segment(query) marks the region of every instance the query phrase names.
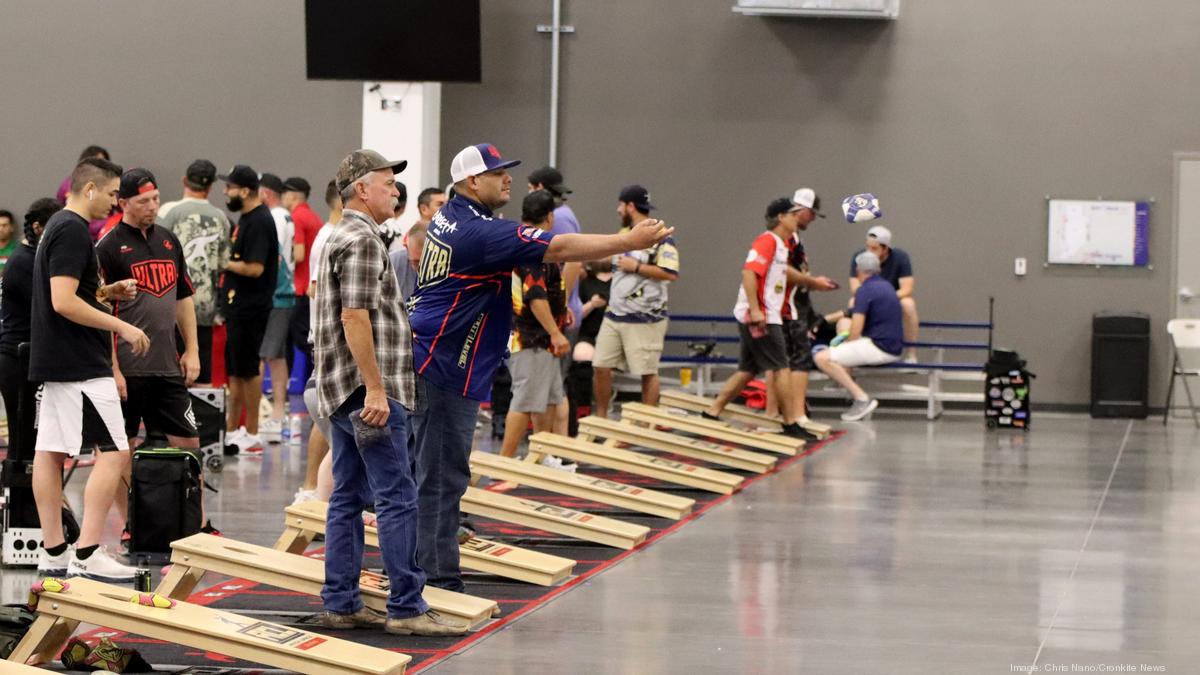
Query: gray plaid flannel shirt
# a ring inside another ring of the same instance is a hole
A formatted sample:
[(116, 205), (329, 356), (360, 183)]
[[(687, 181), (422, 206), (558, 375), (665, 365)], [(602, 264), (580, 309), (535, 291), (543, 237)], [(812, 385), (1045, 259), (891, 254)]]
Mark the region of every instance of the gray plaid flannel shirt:
[(320, 413), (327, 416), (335, 412), (356, 389), (363, 384), (357, 365), (350, 351), (341, 320), (342, 309), (369, 309), (376, 357), (387, 395), (411, 410), (416, 402), (411, 330), (396, 278), (377, 228), (368, 215), (346, 208), (323, 249), (316, 296), (314, 349), (315, 371)]

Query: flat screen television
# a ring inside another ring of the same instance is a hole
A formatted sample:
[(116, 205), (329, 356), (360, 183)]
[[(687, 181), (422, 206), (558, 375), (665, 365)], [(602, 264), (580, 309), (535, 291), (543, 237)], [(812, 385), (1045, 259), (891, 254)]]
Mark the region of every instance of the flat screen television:
[(481, 43), (480, 0), (305, 0), (307, 78), (317, 80), (478, 82), (481, 78)]

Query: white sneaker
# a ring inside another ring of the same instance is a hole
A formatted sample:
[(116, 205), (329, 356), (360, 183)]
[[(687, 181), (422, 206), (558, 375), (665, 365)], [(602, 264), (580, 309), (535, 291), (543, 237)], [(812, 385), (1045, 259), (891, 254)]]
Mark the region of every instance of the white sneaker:
[(77, 576), (112, 583), (133, 583), (136, 572), (136, 568), (122, 564), (103, 548), (98, 548), (87, 560), (79, 560), (74, 553), (68, 566), (68, 576)]
[(244, 453), (261, 453), (264, 448), (264, 442), (259, 435), (252, 435), (247, 433), (236, 442), (240, 451)]
[(66, 577), (69, 564), (74, 552), (74, 547), (69, 546), (64, 552), (56, 556), (52, 556), (46, 552), (45, 547), (40, 550), (37, 572), (40, 577)]
[(277, 443), (282, 440), (283, 424), (283, 419), (271, 418), (260, 423), (258, 436), (264, 440), (271, 443)]
[(247, 434), (246, 430), (244, 426), (239, 426), (239, 428), (231, 432), (227, 430), (225, 437), (225, 443), (228, 445), (239, 445), (241, 440), (244, 439)]
[(577, 464), (566, 464), (562, 459), (552, 455), (545, 455), (540, 462), (543, 466), (571, 473), (575, 473), (577, 468)]
[(295, 494), (293, 504), (299, 504), (305, 502), (314, 501), (318, 501), (318, 495), (316, 489), (310, 490), (300, 489)]

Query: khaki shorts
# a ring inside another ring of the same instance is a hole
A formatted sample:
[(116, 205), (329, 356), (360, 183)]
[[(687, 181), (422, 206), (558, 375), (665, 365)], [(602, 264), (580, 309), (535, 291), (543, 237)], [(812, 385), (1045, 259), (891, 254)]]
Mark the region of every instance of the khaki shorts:
[(595, 353), (592, 364), (596, 368), (612, 368), (637, 376), (657, 374), (668, 324), (668, 320), (651, 323), (636, 323), (615, 321), (607, 317), (603, 321), (595, 342)]

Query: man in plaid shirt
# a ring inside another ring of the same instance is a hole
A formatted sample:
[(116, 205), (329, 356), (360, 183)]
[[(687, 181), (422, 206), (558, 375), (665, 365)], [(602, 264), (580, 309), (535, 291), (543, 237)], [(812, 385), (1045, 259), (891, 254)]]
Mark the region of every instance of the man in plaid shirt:
[[(387, 251), (378, 233), (378, 223), (391, 216), (398, 194), (395, 177), (406, 165), (405, 161), (391, 162), (372, 150), (356, 150), (340, 163), (335, 180), (345, 206), (342, 217), (324, 246), (322, 270), (318, 277), (315, 346), (316, 376), (320, 413), (330, 417), (334, 488), (329, 503), (326, 529), (325, 580), (322, 592), (325, 625), (330, 628), (381, 627), (393, 634), (462, 635), (468, 627), (432, 612), (421, 595), (426, 575), (416, 563), (417, 527), (417, 492), (408, 445), (407, 411), (416, 404), (410, 327)], [(372, 500), (376, 508), (380, 545), (390, 586), (386, 617), (365, 607), (358, 592), (364, 542), (362, 510)]]

